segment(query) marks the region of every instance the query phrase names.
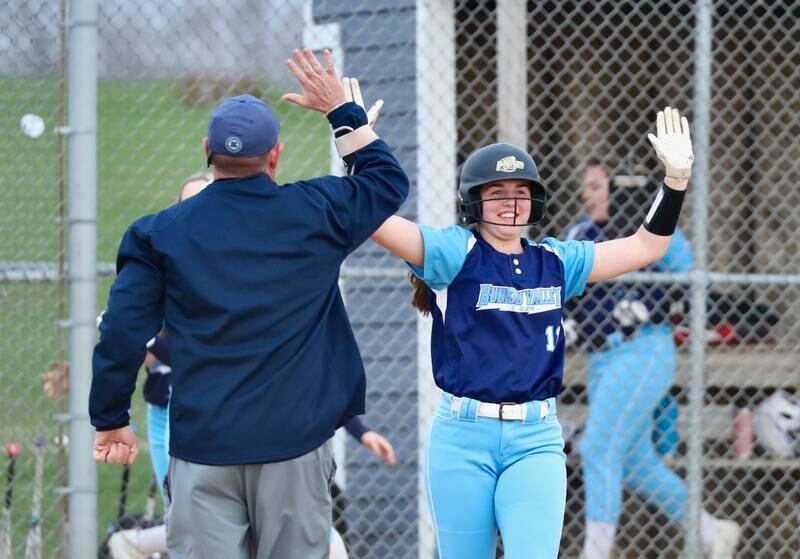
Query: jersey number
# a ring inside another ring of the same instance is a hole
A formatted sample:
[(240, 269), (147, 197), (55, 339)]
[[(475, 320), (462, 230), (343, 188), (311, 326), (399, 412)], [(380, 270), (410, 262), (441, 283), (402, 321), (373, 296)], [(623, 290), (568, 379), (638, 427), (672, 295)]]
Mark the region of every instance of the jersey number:
[(545, 333), (546, 337), (546, 347), (547, 351), (552, 352), (555, 350), (557, 340), (560, 334), (561, 328), (560, 326), (554, 329), (552, 325), (546, 327)]

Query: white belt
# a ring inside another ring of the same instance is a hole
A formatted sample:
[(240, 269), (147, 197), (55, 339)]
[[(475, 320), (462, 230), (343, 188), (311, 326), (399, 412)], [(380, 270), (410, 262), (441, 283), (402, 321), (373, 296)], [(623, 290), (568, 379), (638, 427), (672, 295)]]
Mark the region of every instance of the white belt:
[[(525, 403), (521, 404), (513, 403), (491, 403), (479, 402), (477, 410), (477, 416), (485, 417), (504, 420), (515, 420), (522, 421), (526, 420), (528, 407)], [(550, 402), (546, 400), (540, 402), (539, 410), (540, 412), (540, 418), (545, 418), (548, 414), (550, 410)], [(460, 397), (451, 396), (451, 411), (456, 414), (459, 412), (461, 401)]]

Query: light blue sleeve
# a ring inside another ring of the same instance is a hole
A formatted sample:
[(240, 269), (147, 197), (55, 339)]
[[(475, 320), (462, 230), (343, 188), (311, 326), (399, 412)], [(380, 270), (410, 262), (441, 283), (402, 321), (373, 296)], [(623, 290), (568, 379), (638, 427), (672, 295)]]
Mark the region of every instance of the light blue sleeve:
[(692, 266), (692, 249), (685, 235), (680, 229), (676, 229), (672, 237), (665, 255), (655, 264), (655, 268), (660, 271), (667, 272), (682, 272), (690, 270)]
[(579, 295), (583, 293), (594, 263), (594, 249), (595, 243), (591, 241), (562, 241), (549, 237), (543, 240), (541, 244), (546, 244), (554, 249), (564, 264), (565, 276), (564, 282), (565, 288), (564, 300), (575, 295)]
[(438, 290), (443, 289), (448, 286), (460, 271), (465, 261), (469, 248), (469, 241), (474, 237), (471, 232), (459, 226), (455, 225), (444, 228), (435, 228), (423, 225), (419, 225), (424, 245), (424, 260), (422, 268), (409, 264), (414, 274), (426, 283), (431, 289)]

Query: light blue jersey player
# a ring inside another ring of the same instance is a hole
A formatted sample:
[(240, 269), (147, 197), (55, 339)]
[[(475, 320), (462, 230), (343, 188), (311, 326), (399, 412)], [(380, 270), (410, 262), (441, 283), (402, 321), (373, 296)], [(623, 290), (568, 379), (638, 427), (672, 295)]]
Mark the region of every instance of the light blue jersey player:
[(461, 172), (459, 190), (463, 223), (472, 230), (455, 227), (437, 229), (420, 226), (394, 215), (372, 236), (375, 241), (410, 264), (426, 293), (416, 292), (415, 303), (433, 314), (432, 359), (434, 378), (444, 394), (430, 433), (425, 475), (428, 498), (442, 559), (493, 559), (497, 530), (502, 534), (506, 559), (555, 558), (558, 552), (566, 497), (566, 473), (561, 428), (557, 420), (555, 398), (561, 387), (564, 360), (563, 305), (566, 298), (581, 293), (587, 283), (605, 279), (646, 266), (663, 256), (676, 226), (693, 159), (688, 122), (670, 107), (657, 115), (657, 135), (648, 135), (668, 173), (643, 226), (632, 236), (600, 243), (545, 239), (539, 244), (522, 238), (525, 228), (543, 217), (546, 194), (533, 160), (522, 148), (498, 143), (477, 150), (466, 161)]
[[(622, 505), (623, 485), (660, 510), (680, 527), (686, 518), (688, 494), (684, 481), (660, 460), (653, 437), (656, 426), (654, 415), (673, 382), (676, 366), (676, 350), (669, 321), (669, 294), (665, 284), (638, 285), (598, 284), (590, 287), (584, 296), (570, 302), (569, 317), (576, 321), (579, 346), (588, 352), (587, 382), (590, 410), (583, 436), (581, 453), (586, 499), (586, 533), (581, 559), (606, 559), (610, 557)], [(600, 163), (593, 162), (584, 169), (581, 197), (588, 214), (567, 230), (566, 239), (601, 242), (613, 236), (618, 227), (610, 214), (610, 183), (607, 171)], [(701, 517), (701, 540), (713, 558), (730, 558), (740, 536), (740, 527), (731, 521), (714, 518), (705, 510)], [(645, 271), (682, 272), (692, 269), (692, 254), (686, 236), (677, 229), (664, 256), (648, 267)]]

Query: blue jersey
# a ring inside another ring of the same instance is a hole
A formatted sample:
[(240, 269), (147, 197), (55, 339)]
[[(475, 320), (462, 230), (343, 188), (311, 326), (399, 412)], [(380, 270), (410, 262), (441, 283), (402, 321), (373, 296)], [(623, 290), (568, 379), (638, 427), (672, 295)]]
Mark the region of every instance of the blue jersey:
[(147, 344), (148, 352), (152, 353), (157, 359), (152, 365), (146, 368), (147, 376), (143, 388), (143, 394), (144, 400), (148, 403), (165, 409), (168, 405), (171, 392), (170, 376), (171, 370), (171, 355), (169, 349), (169, 343), (167, 337), (156, 336)]
[(171, 389), (170, 379), (171, 367), (159, 361), (157, 361), (150, 366), (146, 368), (147, 376), (143, 388), (143, 396), (145, 401), (150, 404), (163, 408), (168, 406)]
[[(579, 326), (580, 343), (587, 351), (598, 351), (603, 350), (633, 335), (636, 330), (636, 326), (622, 326), (614, 316), (614, 308), (623, 301), (638, 301), (644, 304), (649, 315), (647, 324), (668, 324), (671, 288), (666, 284), (640, 283), (634, 286), (627, 284), (599, 283), (591, 286), (581, 298), (571, 302), (567, 307), (569, 315), (576, 320)], [(676, 229), (666, 253), (660, 260), (646, 267), (642, 271), (682, 272), (691, 269), (692, 255), (690, 246), (683, 232)], [(608, 223), (591, 221), (588, 217), (584, 217), (569, 228), (566, 235), (566, 240), (591, 240), (597, 242), (609, 240)]]
[(563, 301), (573, 295), (582, 293), (593, 264), (594, 246), (592, 242), (562, 242), (549, 238), (539, 244), (522, 239), (522, 253), (508, 254), (499, 252), (477, 234), (457, 226), (438, 229), (420, 226), (424, 242), (424, 262), (422, 268), (412, 266), (413, 272), (428, 285), (433, 321), (431, 348), (433, 371), (436, 384), (446, 392), (487, 402), (524, 402), (557, 396), (561, 387), (564, 359), (564, 341), (562, 333)]

